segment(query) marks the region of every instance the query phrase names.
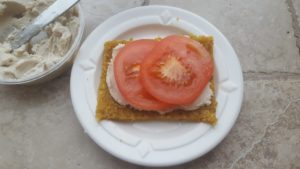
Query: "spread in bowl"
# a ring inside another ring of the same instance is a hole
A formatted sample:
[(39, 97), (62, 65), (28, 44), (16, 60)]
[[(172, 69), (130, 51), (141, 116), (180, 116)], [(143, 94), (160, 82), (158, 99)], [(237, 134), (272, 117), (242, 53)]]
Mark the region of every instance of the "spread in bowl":
[(9, 81), (10, 82), (26, 80), (50, 71), (57, 65), (66, 60), (71, 55), (69, 52), (75, 42), (78, 47), (82, 34), (81, 22), (80, 18), (78, 8), (74, 7), (69, 10), (63, 15), (58, 18), (52, 23), (45, 27), (39, 34), (34, 37), (27, 43), (16, 49), (12, 49), (10, 43), (15, 37), (17, 33), (30, 23), (42, 12), (54, 2), (54, 0), (20, 0), (13, 3), (20, 4), (17, 6), (23, 6), (24, 10), (20, 13), (15, 13), (11, 12), (16, 6), (6, 2), (0, 2), (0, 32), (4, 32), (0, 38), (0, 81), (3, 82)]

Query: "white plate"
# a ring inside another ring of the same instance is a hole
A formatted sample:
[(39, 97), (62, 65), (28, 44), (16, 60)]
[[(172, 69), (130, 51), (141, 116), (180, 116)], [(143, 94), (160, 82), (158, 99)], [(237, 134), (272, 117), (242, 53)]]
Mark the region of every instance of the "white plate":
[[(192, 160), (201, 156), (209, 151), (217, 145), (228, 133), (234, 124), (239, 113), (243, 97), (243, 79), (240, 64), (234, 51), (227, 39), (210, 23), (196, 14), (178, 8), (163, 6), (148, 6), (131, 9), (116, 15), (107, 20), (97, 27), (89, 36), (83, 44), (79, 52), (73, 67), (71, 77), (71, 94), (73, 106), (77, 116), (86, 133), (101, 147), (108, 152), (119, 158), (136, 164), (148, 166), (167, 166), (180, 164)], [(201, 123), (167, 122), (134, 122), (126, 123), (109, 121), (97, 122), (95, 118), (95, 112), (97, 101), (97, 90), (99, 83), (101, 71), (103, 46), (104, 42), (115, 39), (146, 38), (162, 37), (170, 34), (189, 33), (189, 32), (198, 35), (210, 35), (214, 36), (214, 49), (216, 69), (215, 77), (216, 87), (216, 97), (218, 102), (217, 111), (218, 122), (216, 126), (212, 127), (206, 124)]]

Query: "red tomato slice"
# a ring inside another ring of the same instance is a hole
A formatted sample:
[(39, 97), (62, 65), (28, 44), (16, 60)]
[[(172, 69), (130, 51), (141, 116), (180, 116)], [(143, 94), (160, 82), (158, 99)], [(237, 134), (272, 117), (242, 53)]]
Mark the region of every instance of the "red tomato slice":
[(186, 105), (192, 103), (201, 93), (212, 77), (213, 71), (213, 61), (207, 50), (198, 42), (186, 37), (177, 35), (172, 35), (165, 38), (159, 42), (147, 57), (145, 57), (141, 66), (141, 81), (145, 89), (154, 97), (160, 101), (178, 105)]
[(116, 57), (114, 61), (114, 72), (117, 85), (123, 97), (127, 100), (129, 104), (138, 109), (145, 110), (165, 110), (171, 107), (171, 105), (160, 101), (156, 99), (152, 96), (148, 94), (148, 93), (141, 84), (139, 79), (140, 73), (140, 65), (145, 56), (149, 54), (149, 53), (155, 46), (158, 42), (154, 40), (150, 40), (142, 39), (143, 40), (138, 40), (130, 42), (123, 47), (120, 51)]

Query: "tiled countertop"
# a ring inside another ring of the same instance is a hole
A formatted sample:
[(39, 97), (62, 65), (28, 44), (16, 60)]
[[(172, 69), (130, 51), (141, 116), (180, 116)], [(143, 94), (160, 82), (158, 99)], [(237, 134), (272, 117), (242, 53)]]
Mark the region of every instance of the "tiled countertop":
[[(82, 0), (81, 4), (84, 10), (87, 24), (87, 33), (91, 32), (97, 25), (115, 13), (136, 6), (145, 5), (160, 4), (180, 7), (198, 14), (207, 19), (223, 32), (235, 49), (242, 65), (245, 83), (245, 95), (242, 109), (236, 124), (224, 141), (213, 150), (204, 156), (189, 163), (174, 167), (168, 167), (174, 169), (211, 169), (228, 168), (232, 169), (247, 168), (300, 169), (300, 57), (299, 53), (300, 41), (300, 0), (254, 0), (250, 1), (244, 0), (190, 0), (186, 1), (180, 0), (152, 0), (148, 1), (136, 0), (129, 1), (121, 0)], [(84, 132), (75, 116), (71, 103), (69, 89), (69, 72), (48, 83), (30, 87), (12, 87), (0, 86), (0, 169), (137, 169), (146, 168), (127, 163), (110, 155), (96, 145)]]

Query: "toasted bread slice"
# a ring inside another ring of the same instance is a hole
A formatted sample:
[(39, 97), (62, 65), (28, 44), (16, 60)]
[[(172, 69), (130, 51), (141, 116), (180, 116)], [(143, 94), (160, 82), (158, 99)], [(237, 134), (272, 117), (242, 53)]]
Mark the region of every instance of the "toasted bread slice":
[[(213, 96), (211, 98), (211, 104), (208, 106), (203, 106), (196, 110), (191, 111), (177, 110), (171, 112), (164, 115), (159, 114), (158, 112), (150, 111), (142, 111), (136, 110), (128, 106), (123, 106), (119, 104), (114, 100), (110, 94), (106, 81), (107, 68), (112, 56), (112, 51), (114, 47), (121, 43), (125, 43), (128, 41), (122, 40), (106, 41), (103, 55), (102, 72), (101, 77), (98, 94), (98, 100), (96, 112), (96, 118), (98, 121), (103, 120), (132, 121), (152, 121), (156, 120), (169, 121), (182, 121), (199, 122), (203, 122), (208, 123), (214, 125), (217, 121), (216, 114), (216, 110), (217, 104), (215, 96), (215, 87), (213, 79), (211, 80), (211, 84), (210, 86), (213, 92)], [(203, 45), (210, 53), (213, 58), (213, 38), (205, 36), (191, 36), (189, 37), (197, 41)]]

